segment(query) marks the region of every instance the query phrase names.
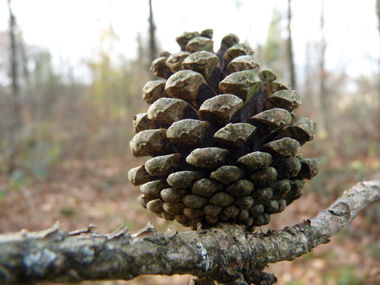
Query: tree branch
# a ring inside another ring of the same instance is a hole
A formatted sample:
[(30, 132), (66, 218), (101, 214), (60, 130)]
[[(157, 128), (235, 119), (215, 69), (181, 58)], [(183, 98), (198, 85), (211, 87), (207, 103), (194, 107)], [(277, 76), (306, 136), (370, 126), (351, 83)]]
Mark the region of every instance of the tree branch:
[(111, 234), (103, 235), (97, 233), (91, 225), (86, 229), (69, 232), (60, 231), (58, 223), (49, 229), (39, 232), (23, 232), (0, 235), (0, 284), (27, 284), (39, 282), (65, 282), (76, 283), (85, 280), (113, 280), (120, 279), (129, 280), (143, 274), (161, 274), (165, 275), (182, 274), (191, 274), (199, 277), (197, 284), (211, 284), (213, 280), (225, 284), (273, 284), (276, 280), (275, 276), (261, 271), (269, 263), (274, 263), (284, 260), (290, 260), (307, 253), (320, 244), (327, 243), (329, 238), (337, 233), (355, 217), (360, 210), (370, 203), (380, 201), (380, 181), (360, 182), (347, 192), (326, 210), (321, 212), (314, 218), (280, 231), (269, 231), (265, 233), (250, 233), (238, 225), (222, 224), (215, 228), (205, 229), (179, 234), (169, 229), (165, 234), (158, 234), (150, 224), (140, 232), (132, 234), (123, 226)]

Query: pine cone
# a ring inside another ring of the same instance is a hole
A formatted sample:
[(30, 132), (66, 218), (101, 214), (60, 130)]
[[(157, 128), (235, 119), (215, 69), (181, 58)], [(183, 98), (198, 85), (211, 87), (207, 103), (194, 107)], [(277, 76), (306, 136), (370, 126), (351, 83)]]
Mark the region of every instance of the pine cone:
[(316, 159), (304, 159), (297, 153), (301, 145), (314, 138), (315, 123), (308, 118), (297, 119), (293, 111), (302, 104), (299, 94), (280, 81), (271, 70), (263, 70), (258, 73), (259, 65), (253, 58), (254, 51), (232, 34), (225, 36), (217, 53), (213, 53), (212, 29), (200, 32), (186, 32), (176, 39), (182, 51), (174, 54), (164, 53), (152, 63), (151, 72), (162, 79), (149, 81), (143, 89), (143, 98), (150, 105), (146, 113), (135, 115), (133, 124), (136, 134), (129, 145), (134, 156), (153, 156), (145, 164), (129, 170), (129, 179), (133, 185), (141, 185), (140, 203), (150, 211), (167, 220), (174, 220), (193, 229), (200, 223), (206, 228), (221, 221), (245, 225), (250, 230), (269, 223), (270, 215), (282, 212), (285, 207), (301, 196), (305, 179), (310, 179), (318, 173), (318, 163)]

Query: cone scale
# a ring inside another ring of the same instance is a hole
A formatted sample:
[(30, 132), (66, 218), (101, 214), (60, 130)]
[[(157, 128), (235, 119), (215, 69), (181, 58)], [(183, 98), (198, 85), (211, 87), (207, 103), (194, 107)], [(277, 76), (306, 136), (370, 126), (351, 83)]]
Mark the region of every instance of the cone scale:
[(303, 158), (297, 153), (302, 145), (315, 137), (315, 123), (308, 118), (296, 119), (293, 111), (301, 105), (300, 96), (270, 70), (259, 70), (260, 64), (254, 61), (254, 52), (247, 44), (241, 43), (236, 35), (229, 34), (223, 38), (220, 49), (215, 53), (211, 28), (201, 32), (186, 32), (177, 38), (181, 51), (173, 54), (166, 53), (152, 63), (151, 72), (160, 78), (147, 82), (141, 95), (149, 105), (146, 113), (135, 115), (133, 124), (136, 134), (129, 145), (134, 156), (151, 156), (145, 164), (129, 170), (129, 179), (133, 185), (139, 186), (142, 193), (138, 200), (142, 206), (161, 217), (195, 229), (200, 222), (203, 227), (215, 226), (219, 221), (244, 225), (251, 231), (270, 222), (270, 215), (282, 212), (290, 204), (301, 197), (305, 179), (312, 179), (318, 172), (318, 161), (313, 158)]

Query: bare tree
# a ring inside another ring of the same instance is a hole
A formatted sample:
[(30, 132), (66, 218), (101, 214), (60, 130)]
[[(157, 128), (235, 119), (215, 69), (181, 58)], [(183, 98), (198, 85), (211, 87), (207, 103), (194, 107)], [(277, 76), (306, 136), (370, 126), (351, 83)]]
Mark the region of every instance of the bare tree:
[(11, 0), (8, 0), (9, 22), (9, 37), (10, 45), (9, 49), (10, 65), (11, 91), (11, 96), (9, 96), (9, 109), (7, 137), (8, 141), (6, 150), (4, 151), (3, 160), (3, 167), (6, 166), (3, 170), (7, 172), (11, 172), (14, 167), (14, 159), (16, 148), (17, 135), (22, 124), (21, 110), (20, 89), (18, 71), (18, 54), (16, 40), (16, 32), (17, 28), (16, 19), (13, 13), (11, 6)]
[(288, 0), (288, 34), (287, 49), (289, 65), (290, 75), (290, 81), (292, 89), (297, 89), (296, 82), (295, 69), (293, 53), (292, 41), (291, 26), (292, 13), (291, 10), (291, 0)]
[(9, 20), (9, 27), (10, 49), (11, 74), (12, 86), (12, 101), (11, 99), (12, 108), (11, 108), (15, 116), (14, 124), (19, 123), (18, 121), (20, 112), (19, 88), (18, 77), (18, 63), (17, 59), (16, 36), (15, 37), (16, 30), (16, 20), (11, 7), (11, 0), (8, 0), (8, 7), (10, 19)]
[[(376, 8), (377, 14), (378, 24), (379, 38), (380, 36), (380, 0), (377, 0), (376, 2), (377, 10)], [(380, 96), (380, 55), (379, 57), (379, 77), (378, 84), (377, 89), (378, 87), (379, 98)], [(380, 49), (380, 44), (379, 46), (379, 51)]]
[(326, 80), (325, 59), (325, 55), (327, 47), (324, 28), (325, 30), (324, 5), (324, 0), (321, 0), (321, 9), (320, 22), (321, 40), (320, 47), (319, 70), (320, 79), (319, 90), (320, 107), (319, 118), (319, 131), (322, 136), (326, 135), (328, 123), (329, 109), (329, 97), (327, 91), (326, 84)]
[(151, 62), (156, 58), (157, 54), (157, 49), (155, 37), (155, 33), (156, 27), (154, 23), (153, 16), (152, 0), (149, 0), (149, 48), (150, 62)]

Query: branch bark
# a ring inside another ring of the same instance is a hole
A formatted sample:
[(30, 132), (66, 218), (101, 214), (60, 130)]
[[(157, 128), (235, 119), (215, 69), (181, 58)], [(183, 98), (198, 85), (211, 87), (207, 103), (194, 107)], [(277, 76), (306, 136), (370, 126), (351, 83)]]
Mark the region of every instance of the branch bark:
[(150, 224), (140, 232), (132, 234), (123, 226), (111, 234), (103, 235), (97, 233), (91, 225), (86, 229), (69, 232), (60, 231), (58, 223), (49, 229), (39, 232), (23, 232), (0, 235), (0, 284), (28, 284), (40, 282), (65, 282), (76, 283), (86, 280), (113, 280), (120, 279), (129, 280), (143, 274), (161, 274), (165, 275), (182, 274), (191, 274), (198, 277), (197, 284), (212, 284), (212, 279), (222, 284), (273, 284), (277, 279), (272, 275), (262, 271), (267, 264), (295, 258), (307, 253), (320, 244), (328, 243), (330, 237), (337, 233), (354, 218), (360, 210), (370, 203), (380, 201), (380, 181), (360, 182), (348, 191), (326, 210), (319, 213), (315, 218), (305, 221), (290, 228), (262, 233), (250, 233), (240, 226), (227, 224), (221, 224), (215, 228), (198, 230), (179, 234), (169, 229), (165, 234), (158, 234)]

